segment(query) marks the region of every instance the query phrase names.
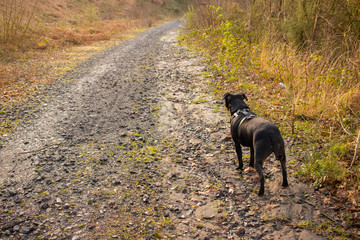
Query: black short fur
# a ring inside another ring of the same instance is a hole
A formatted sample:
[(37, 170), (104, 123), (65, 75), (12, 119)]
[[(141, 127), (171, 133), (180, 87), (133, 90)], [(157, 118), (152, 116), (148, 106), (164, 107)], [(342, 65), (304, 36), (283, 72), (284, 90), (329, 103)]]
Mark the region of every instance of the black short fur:
[(262, 170), (264, 161), (272, 152), (275, 154), (276, 159), (280, 161), (281, 165), (283, 180), (282, 186), (288, 186), (286, 166), (286, 160), (284, 142), (281, 136), (279, 129), (271, 122), (262, 118), (257, 117), (255, 113), (251, 112), (249, 107), (243, 100), (248, 100), (245, 94), (238, 94), (234, 95), (227, 92), (224, 96), (225, 104), (231, 114), (231, 133), (235, 146), (236, 152), (238, 157), (239, 165), (238, 169), (242, 170), (243, 168), (242, 153), (241, 146), (248, 147), (250, 148), (250, 166), (255, 167), (260, 179), (260, 187), (259, 194), (260, 196), (264, 194), (264, 178)]

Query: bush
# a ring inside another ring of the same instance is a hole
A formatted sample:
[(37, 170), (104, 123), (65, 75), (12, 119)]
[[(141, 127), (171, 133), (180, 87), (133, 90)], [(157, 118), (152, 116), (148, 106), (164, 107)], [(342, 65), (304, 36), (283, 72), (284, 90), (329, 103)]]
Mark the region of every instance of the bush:
[(35, 0), (0, 0), (0, 43), (21, 42), (25, 38), (29, 30), (34, 19), (34, 15), (36, 11), (37, 1)]

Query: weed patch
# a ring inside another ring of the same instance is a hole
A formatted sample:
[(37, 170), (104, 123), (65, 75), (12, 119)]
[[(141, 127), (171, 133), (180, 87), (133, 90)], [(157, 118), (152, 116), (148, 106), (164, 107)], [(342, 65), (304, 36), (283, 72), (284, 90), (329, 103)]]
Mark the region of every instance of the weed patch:
[(108, 181), (107, 187), (91, 191), (91, 205), (101, 208), (105, 201), (117, 206), (115, 213), (107, 219), (106, 227), (94, 235), (99, 237), (110, 236), (118, 236), (137, 239), (147, 235), (158, 236), (165, 236), (163, 229), (171, 226), (172, 219), (164, 215), (164, 208), (163, 210), (164, 199), (159, 199), (164, 190), (160, 183), (160, 179), (163, 175), (159, 162), (162, 156), (162, 148), (168, 148), (167, 143), (162, 143), (152, 140), (151, 136), (146, 135), (139, 133), (135, 130), (125, 136), (119, 137), (118, 143), (110, 143), (104, 144), (100, 142), (91, 142), (77, 146), (79, 153), (76, 160), (83, 168), (79, 169), (78, 173), (81, 174), (81, 180), (77, 184), (95, 180), (100, 181), (98, 173), (109, 164), (113, 166), (113, 170), (118, 173), (115, 175), (102, 177), (103, 182)]

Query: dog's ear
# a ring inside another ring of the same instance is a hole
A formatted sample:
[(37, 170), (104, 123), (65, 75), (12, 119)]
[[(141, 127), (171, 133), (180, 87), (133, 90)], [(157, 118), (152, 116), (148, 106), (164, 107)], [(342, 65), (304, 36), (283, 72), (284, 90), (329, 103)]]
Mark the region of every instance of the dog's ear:
[(223, 98), (225, 101), (226, 108), (229, 109), (230, 108), (230, 104), (231, 94), (230, 93), (226, 93)]
[(241, 94), (242, 98), (248, 101), (248, 99), (245, 94)]

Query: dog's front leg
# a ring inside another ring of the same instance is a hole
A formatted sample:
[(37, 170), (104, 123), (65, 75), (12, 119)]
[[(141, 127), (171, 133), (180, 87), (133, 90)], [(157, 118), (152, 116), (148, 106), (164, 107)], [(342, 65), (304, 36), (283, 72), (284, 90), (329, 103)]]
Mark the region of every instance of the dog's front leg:
[(243, 168), (242, 153), (241, 145), (239, 143), (235, 143), (235, 147), (238, 159), (239, 165), (237, 169), (240, 170), (244, 169)]

